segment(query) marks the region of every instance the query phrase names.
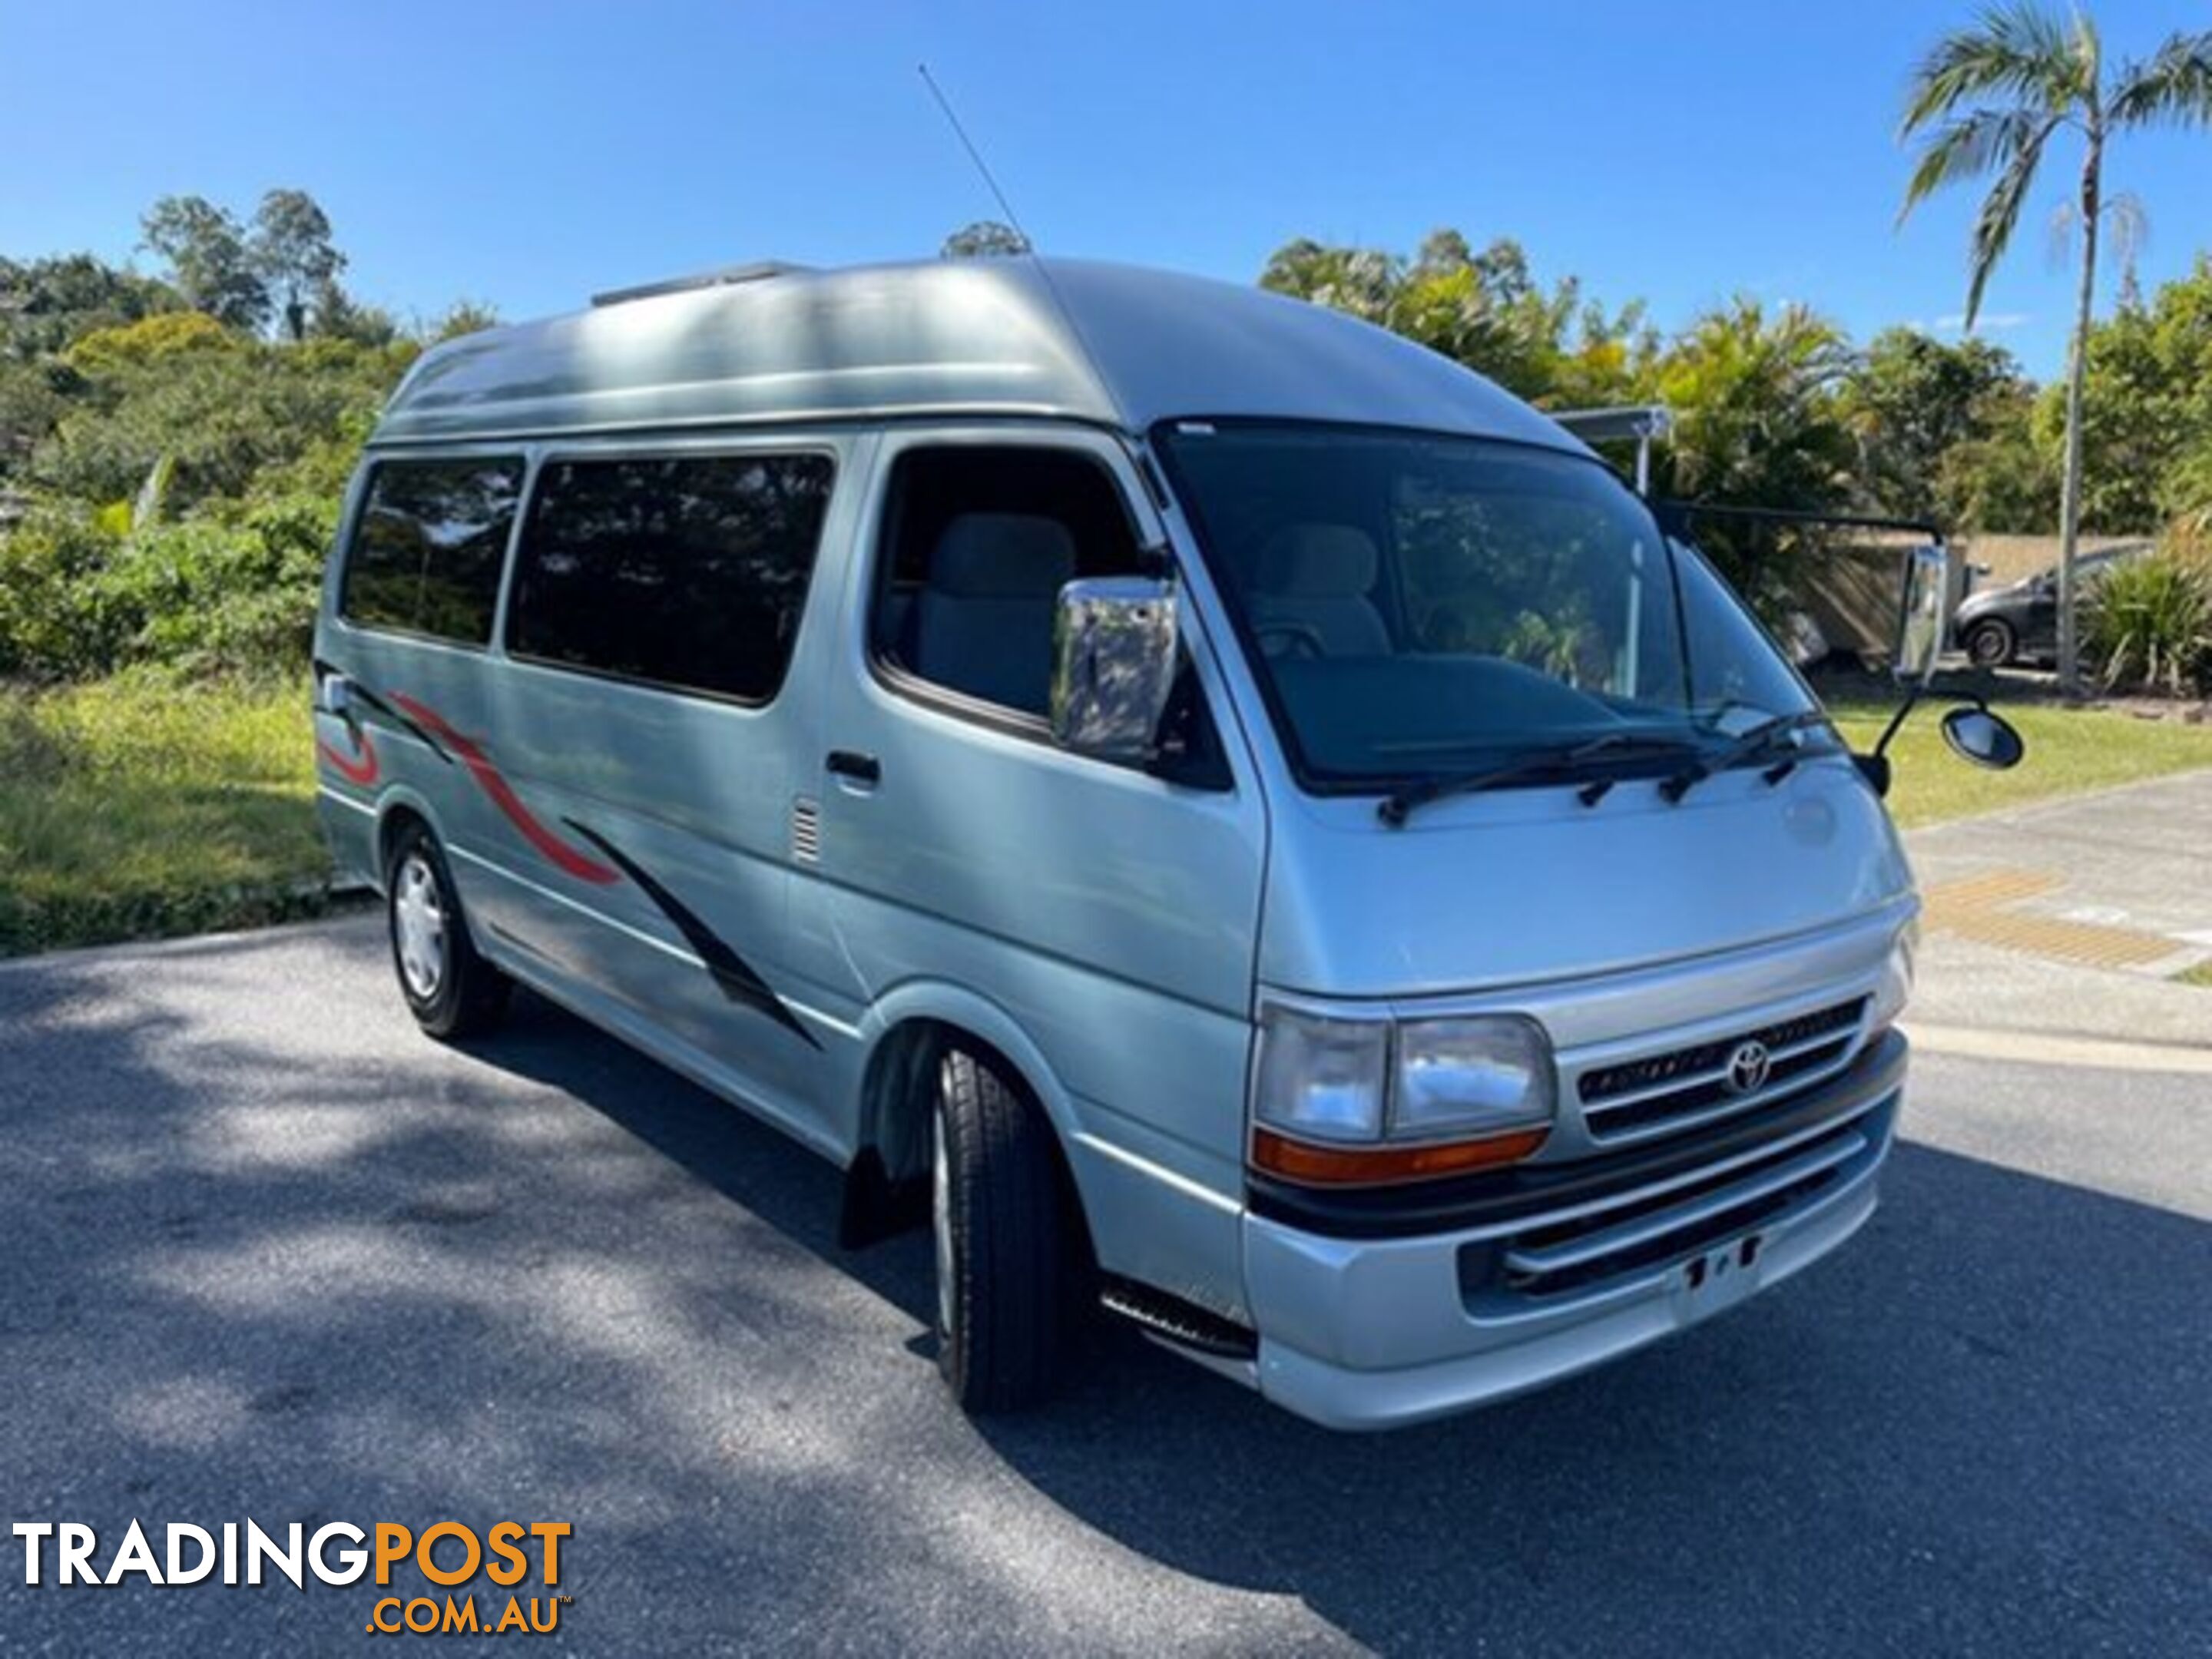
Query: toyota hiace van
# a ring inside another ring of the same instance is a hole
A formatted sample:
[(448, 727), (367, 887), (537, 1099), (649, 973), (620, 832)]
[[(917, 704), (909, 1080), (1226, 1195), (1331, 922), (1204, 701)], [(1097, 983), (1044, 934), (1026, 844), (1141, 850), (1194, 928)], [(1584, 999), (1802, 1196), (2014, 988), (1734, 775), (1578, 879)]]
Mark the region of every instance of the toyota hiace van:
[[(1339, 1427), (1407, 1424), (1529, 1389), (1674, 1334), (1818, 1261), (1866, 1222), (1901, 1109), (1917, 897), (1872, 769), (1851, 757), (1799, 676), (1717, 574), (1583, 444), (1478, 375), (1370, 325), (1258, 290), (1103, 264), (1022, 258), (818, 272), (770, 265), (609, 296), (578, 315), (466, 336), (427, 353), (390, 400), (351, 489), (316, 632), (319, 812), (340, 864), (384, 895), (400, 994), (434, 1036), (482, 1030), (520, 982), (790, 1133), (844, 1170), (848, 1241), (927, 1224), (934, 1237), (940, 1366), (963, 1406), (1007, 1409), (1048, 1394), (1075, 1324), (1100, 1305), (1295, 1412)], [(1916, 621), (1923, 666), (1942, 620)]]

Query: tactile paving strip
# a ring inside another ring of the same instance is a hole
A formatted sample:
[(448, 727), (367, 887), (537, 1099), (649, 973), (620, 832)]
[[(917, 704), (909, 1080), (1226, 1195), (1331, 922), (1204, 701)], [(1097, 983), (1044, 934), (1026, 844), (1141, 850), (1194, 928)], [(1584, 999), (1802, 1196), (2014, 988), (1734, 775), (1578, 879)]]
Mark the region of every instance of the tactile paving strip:
[(2106, 968), (2143, 968), (2172, 957), (2185, 947), (2178, 941), (2140, 929), (2036, 915), (2012, 908), (2061, 888), (2063, 880), (2047, 872), (2005, 869), (1934, 886), (1924, 894), (1923, 927), (1978, 942), (2058, 961)]

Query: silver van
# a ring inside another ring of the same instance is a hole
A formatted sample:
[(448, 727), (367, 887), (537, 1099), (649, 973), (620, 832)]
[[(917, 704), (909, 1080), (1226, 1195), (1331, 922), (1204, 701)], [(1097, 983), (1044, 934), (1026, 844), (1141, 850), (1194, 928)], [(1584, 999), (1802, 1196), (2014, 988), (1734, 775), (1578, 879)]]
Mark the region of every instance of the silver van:
[[(1100, 1306), (1298, 1413), (1342, 1428), (1404, 1425), (1515, 1394), (1639, 1347), (1772, 1285), (1841, 1244), (1869, 1216), (1899, 1115), (1917, 896), (1870, 759), (1850, 756), (1802, 681), (1715, 572), (1579, 441), (1474, 374), (1364, 324), (1253, 289), (1103, 264), (1021, 258), (814, 272), (769, 265), (608, 296), (580, 314), (465, 337), (428, 353), (391, 399), (352, 488), (315, 635), (320, 815), (340, 864), (384, 894), (401, 994), (434, 1036), (483, 1030), (519, 981), (799, 1139), (845, 1171), (844, 1237), (854, 1246), (926, 1221), (935, 1236), (939, 1365), (965, 1407), (1012, 1409), (1046, 1395), (1077, 1324)], [(2000, 722), (1962, 713), (1960, 747), (1986, 758)], [(1917, 619), (1924, 660), (1942, 618)]]

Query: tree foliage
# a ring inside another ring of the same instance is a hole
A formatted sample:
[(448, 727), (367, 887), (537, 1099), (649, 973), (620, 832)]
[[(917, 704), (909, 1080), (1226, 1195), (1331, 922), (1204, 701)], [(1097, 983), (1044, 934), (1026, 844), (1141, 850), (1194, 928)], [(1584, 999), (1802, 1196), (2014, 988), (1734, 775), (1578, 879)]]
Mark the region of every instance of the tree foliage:
[[(1856, 361), (1843, 331), (1801, 305), (1769, 308), (1747, 297), (1700, 316), (1658, 361), (1651, 383), (1656, 399), (1677, 412), (1674, 433), (1658, 457), (1654, 483), (1661, 495), (1718, 506), (1776, 507), (1804, 512), (1839, 511), (1854, 505), (1855, 447), (1846, 422), (1844, 392)], [(1820, 544), (1799, 532), (1711, 517), (1693, 526), (1698, 544), (1736, 586), (1765, 614), (1776, 617), (1786, 607), (1799, 562)]]
[(185, 304), (231, 328), (253, 334), (274, 323), (278, 335), (296, 343), (315, 334), (380, 346), (400, 332), (388, 314), (355, 301), (338, 281), (348, 258), (336, 246), (329, 217), (313, 197), (302, 190), (279, 187), (264, 193), (248, 225), (229, 210), (197, 196), (162, 198), (142, 219), (143, 245), (166, 262), (169, 285)]
[(274, 189), (264, 194), (256, 211), (250, 244), (250, 257), (288, 337), (295, 343), (307, 337), (311, 299), (322, 309), (349, 305), (336, 280), (347, 261), (333, 245), (331, 228), (325, 212), (310, 194), (296, 189)]
[(147, 214), (148, 240), (169, 268), (166, 281), (113, 270), (88, 255), (0, 264), (0, 677), (52, 678), (95, 675), (142, 662), (188, 672), (290, 668), (304, 659), (321, 572), (345, 483), (384, 399), (427, 340), (496, 323), (489, 307), (462, 305), (416, 331), (347, 295), (337, 279), (345, 265), (320, 209), (302, 191), (269, 192), (251, 230), (201, 198), (168, 198)]
[(1899, 327), (1885, 331), (1872, 340), (1844, 389), (1845, 417), (1860, 453), (1863, 489), (1900, 514), (1959, 523), (1959, 481), (1947, 475), (1953, 457), (2007, 430), (2026, 432), (2033, 391), (2010, 353), (1975, 336), (1951, 343), (1916, 330)]
[[(1761, 505), (1926, 517), (1960, 532), (2048, 533), (2057, 526), (2064, 448), (2063, 388), (2038, 388), (2006, 350), (1975, 336), (1951, 341), (1911, 327), (1885, 330), (1859, 351), (1831, 324), (1801, 307), (1767, 307), (1742, 300), (1707, 311), (1670, 337), (1650, 326), (1640, 302), (1607, 311), (1571, 277), (1544, 286), (1518, 243), (1501, 238), (1478, 252), (1461, 232), (1440, 230), (1409, 255), (1298, 239), (1277, 250), (1261, 275), (1262, 286), (1346, 312), (1408, 336), (1554, 410), (1663, 400), (1678, 414), (1677, 434), (1660, 453), (1656, 484), (1662, 492)], [(2212, 524), (2212, 254), (2191, 272), (2089, 331), (2083, 523), (2103, 533), (2142, 533), (2179, 516)]]
[(1391, 330), (1484, 374), (1516, 394), (1557, 408), (1617, 401), (1648, 368), (1655, 346), (1639, 305), (1613, 313), (1583, 301), (1579, 283), (1570, 277), (1547, 289), (1535, 281), (1521, 244), (1503, 237), (1476, 251), (1459, 230), (1432, 231), (1411, 257), (1367, 248), (1331, 246), (1303, 238), (1285, 245), (1271, 258), (1259, 281), (1267, 289), (1330, 307)]
[(160, 281), (108, 267), (88, 253), (22, 261), (0, 257), (0, 359), (27, 362), (58, 352), (86, 331), (133, 322), (151, 314), (179, 308), (185, 301), (173, 288)]
[(267, 287), (249, 246), (246, 229), (230, 211), (197, 196), (161, 198), (142, 219), (143, 244), (166, 262), (171, 283), (188, 305), (229, 327), (249, 331), (259, 330), (269, 318), (270, 303)]
[(951, 234), (941, 245), (940, 257), (950, 259), (1022, 257), (1033, 252), (1030, 242), (1016, 228), (997, 220), (975, 221)]
[[(1922, 146), (1905, 194), (1904, 214), (1948, 185), (1990, 179), (1970, 231), (1966, 321), (1972, 329), (1992, 273), (2005, 254), (2047, 148), (2067, 134), (2081, 140), (2080, 173), (2070, 218), (2080, 234), (2080, 270), (2064, 410), (2061, 488), (2058, 643), (2061, 682), (2069, 692), (2077, 686), (2075, 549), (2085, 508), (2087, 373), (2100, 222), (2111, 214), (2132, 241), (2142, 212), (2130, 198), (2105, 198), (2102, 174), (2106, 145), (2124, 131), (2146, 125), (2212, 125), (2212, 32), (2172, 34), (2150, 58), (2108, 66), (2097, 24), (2078, 8), (2067, 15), (2027, 0), (1984, 9), (1974, 22), (1940, 38), (1911, 76), (1899, 136)], [(2106, 501), (2105, 511), (2132, 510), (2138, 503)]]
[[(1406, 336), (1487, 376), (1514, 393), (1553, 410), (1663, 401), (1677, 412), (1675, 434), (1659, 453), (1653, 485), (1661, 495), (1695, 495), (1708, 501), (1821, 510), (1852, 501), (1854, 454), (1841, 395), (1855, 359), (1842, 331), (1801, 306), (1770, 309), (1745, 298), (1704, 313), (1671, 341), (1650, 325), (1640, 301), (1613, 310), (1585, 297), (1575, 278), (1540, 283), (1519, 242), (1501, 237), (1478, 250), (1460, 231), (1433, 231), (1411, 256), (1299, 239), (1276, 251), (1260, 278), (1264, 288), (1337, 308)], [(1773, 538), (1701, 527), (1700, 538), (1738, 583), (1763, 599), (1786, 581), (1788, 550)]]
[[(2082, 428), (2084, 525), (2100, 532), (2135, 533), (2212, 507), (2207, 469), (2212, 453), (2212, 256), (2199, 255), (2190, 275), (2160, 287), (2145, 306), (2124, 308), (2089, 330), (2087, 343)], [(2046, 447), (2063, 440), (2063, 404), (2047, 394), (2038, 419)]]

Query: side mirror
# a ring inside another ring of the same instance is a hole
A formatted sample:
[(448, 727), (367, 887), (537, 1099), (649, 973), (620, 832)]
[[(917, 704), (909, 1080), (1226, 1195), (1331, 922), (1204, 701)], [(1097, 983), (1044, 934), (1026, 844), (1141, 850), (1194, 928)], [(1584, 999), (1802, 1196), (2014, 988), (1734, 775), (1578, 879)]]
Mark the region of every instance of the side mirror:
[(1055, 620), (1050, 702), (1054, 742), (1070, 752), (1110, 761), (1138, 763), (1152, 757), (1175, 679), (1177, 659), (1177, 598), (1172, 583), (1147, 577), (1079, 579), (1062, 586)]
[(1897, 678), (1909, 684), (1924, 684), (1932, 675), (1943, 636), (1949, 577), (1949, 555), (1942, 544), (1916, 546), (1905, 555), (1902, 597), (1893, 665)]
[(1954, 708), (1945, 713), (1940, 724), (1943, 737), (1954, 752), (1972, 763), (1993, 769), (2008, 769), (2018, 764), (2025, 754), (2025, 740), (2010, 723), (1986, 708), (1969, 705)]

